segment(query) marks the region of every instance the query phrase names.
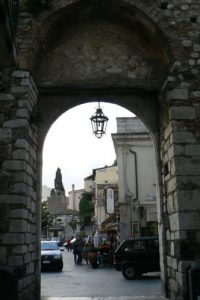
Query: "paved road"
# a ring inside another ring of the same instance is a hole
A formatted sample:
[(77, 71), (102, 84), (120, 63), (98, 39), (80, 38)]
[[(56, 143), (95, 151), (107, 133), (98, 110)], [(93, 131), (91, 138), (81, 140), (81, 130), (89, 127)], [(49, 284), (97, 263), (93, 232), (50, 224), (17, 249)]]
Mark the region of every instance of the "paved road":
[(111, 300), (120, 298), (124, 300), (137, 299), (153, 299), (163, 299), (161, 295), (161, 285), (159, 275), (158, 273), (154, 274), (149, 274), (137, 280), (129, 281), (123, 278), (121, 272), (117, 272), (113, 267), (107, 267), (95, 269), (85, 264), (81, 265), (75, 265), (73, 261), (73, 253), (65, 251), (63, 252), (64, 264), (63, 272), (42, 272), (41, 277), (41, 294), (43, 300), (47, 299), (49, 300), (68, 299), (79, 300), (89, 300), (83, 297), (93, 297), (99, 299), (106, 299)]

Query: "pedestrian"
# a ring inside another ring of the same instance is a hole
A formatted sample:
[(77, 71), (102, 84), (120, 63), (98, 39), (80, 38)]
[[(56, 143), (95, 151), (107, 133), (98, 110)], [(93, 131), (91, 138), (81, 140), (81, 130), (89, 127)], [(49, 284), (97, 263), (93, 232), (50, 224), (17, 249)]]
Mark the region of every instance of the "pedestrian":
[(67, 241), (67, 248), (68, 252), (71, 251), (71, 243), (69, 238)]
[(77, 264), (78, 253), (76, 241), (72, 244), (72, 248), (74, 257), (74, 263)]
[(79, 237), (78, 237), (75, 243), (76, 243), (77, 251), (77, 264), (81, 264), (82, 263), (83, 251), (84, 244), (83, 240)]

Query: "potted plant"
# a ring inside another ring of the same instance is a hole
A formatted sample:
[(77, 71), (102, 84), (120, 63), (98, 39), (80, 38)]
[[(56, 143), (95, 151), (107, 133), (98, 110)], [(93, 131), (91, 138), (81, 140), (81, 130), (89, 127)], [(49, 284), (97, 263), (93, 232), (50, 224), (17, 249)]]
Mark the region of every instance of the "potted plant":
[(86, 248), (85, 253), (87, 250), (87, 258), (90, 263), (92, 267), (93, 268), (97, 268), (98, 266), (97, 262), (97, 258), (98, 248), (95, 247), (93, 243), (89, 243)]

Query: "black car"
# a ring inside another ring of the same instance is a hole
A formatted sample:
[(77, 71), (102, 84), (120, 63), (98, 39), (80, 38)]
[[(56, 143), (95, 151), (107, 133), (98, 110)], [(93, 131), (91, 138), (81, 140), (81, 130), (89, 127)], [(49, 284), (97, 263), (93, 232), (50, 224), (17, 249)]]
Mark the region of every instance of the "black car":
[(41, 269), (51, 269), (59, 271), (62, 271), (63, 267), (63, 259), (62, 254), (57, 242), (55, 241), (41, 241)]
[(114, 266), (117, 271), (122, 271), (123, 276), (128, 280), (132, 280), (136, 277), (140, 276), (144, 273), (151, 272), (160, 271), (159, 254), (159, 241), (157, 236), (153, 236), (149, 237), (142, 237), (133, 239), (125, 240), (121, 243), (114, 253)]

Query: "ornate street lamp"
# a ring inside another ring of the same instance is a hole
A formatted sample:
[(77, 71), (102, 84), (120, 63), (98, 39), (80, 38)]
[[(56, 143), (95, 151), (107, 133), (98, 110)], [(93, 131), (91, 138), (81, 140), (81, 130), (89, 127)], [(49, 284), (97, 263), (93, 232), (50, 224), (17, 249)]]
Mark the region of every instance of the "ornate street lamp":
[(100, 103), (99, 101), (98, 107), (95, 114), (90, 118), (92, 125), (93, 133), (94, 133), (96, 137), (100, 139), (106, 132), (107, 123), (109, 119), (107, 116), (105, 116), (101, 108), (100, 107)]

